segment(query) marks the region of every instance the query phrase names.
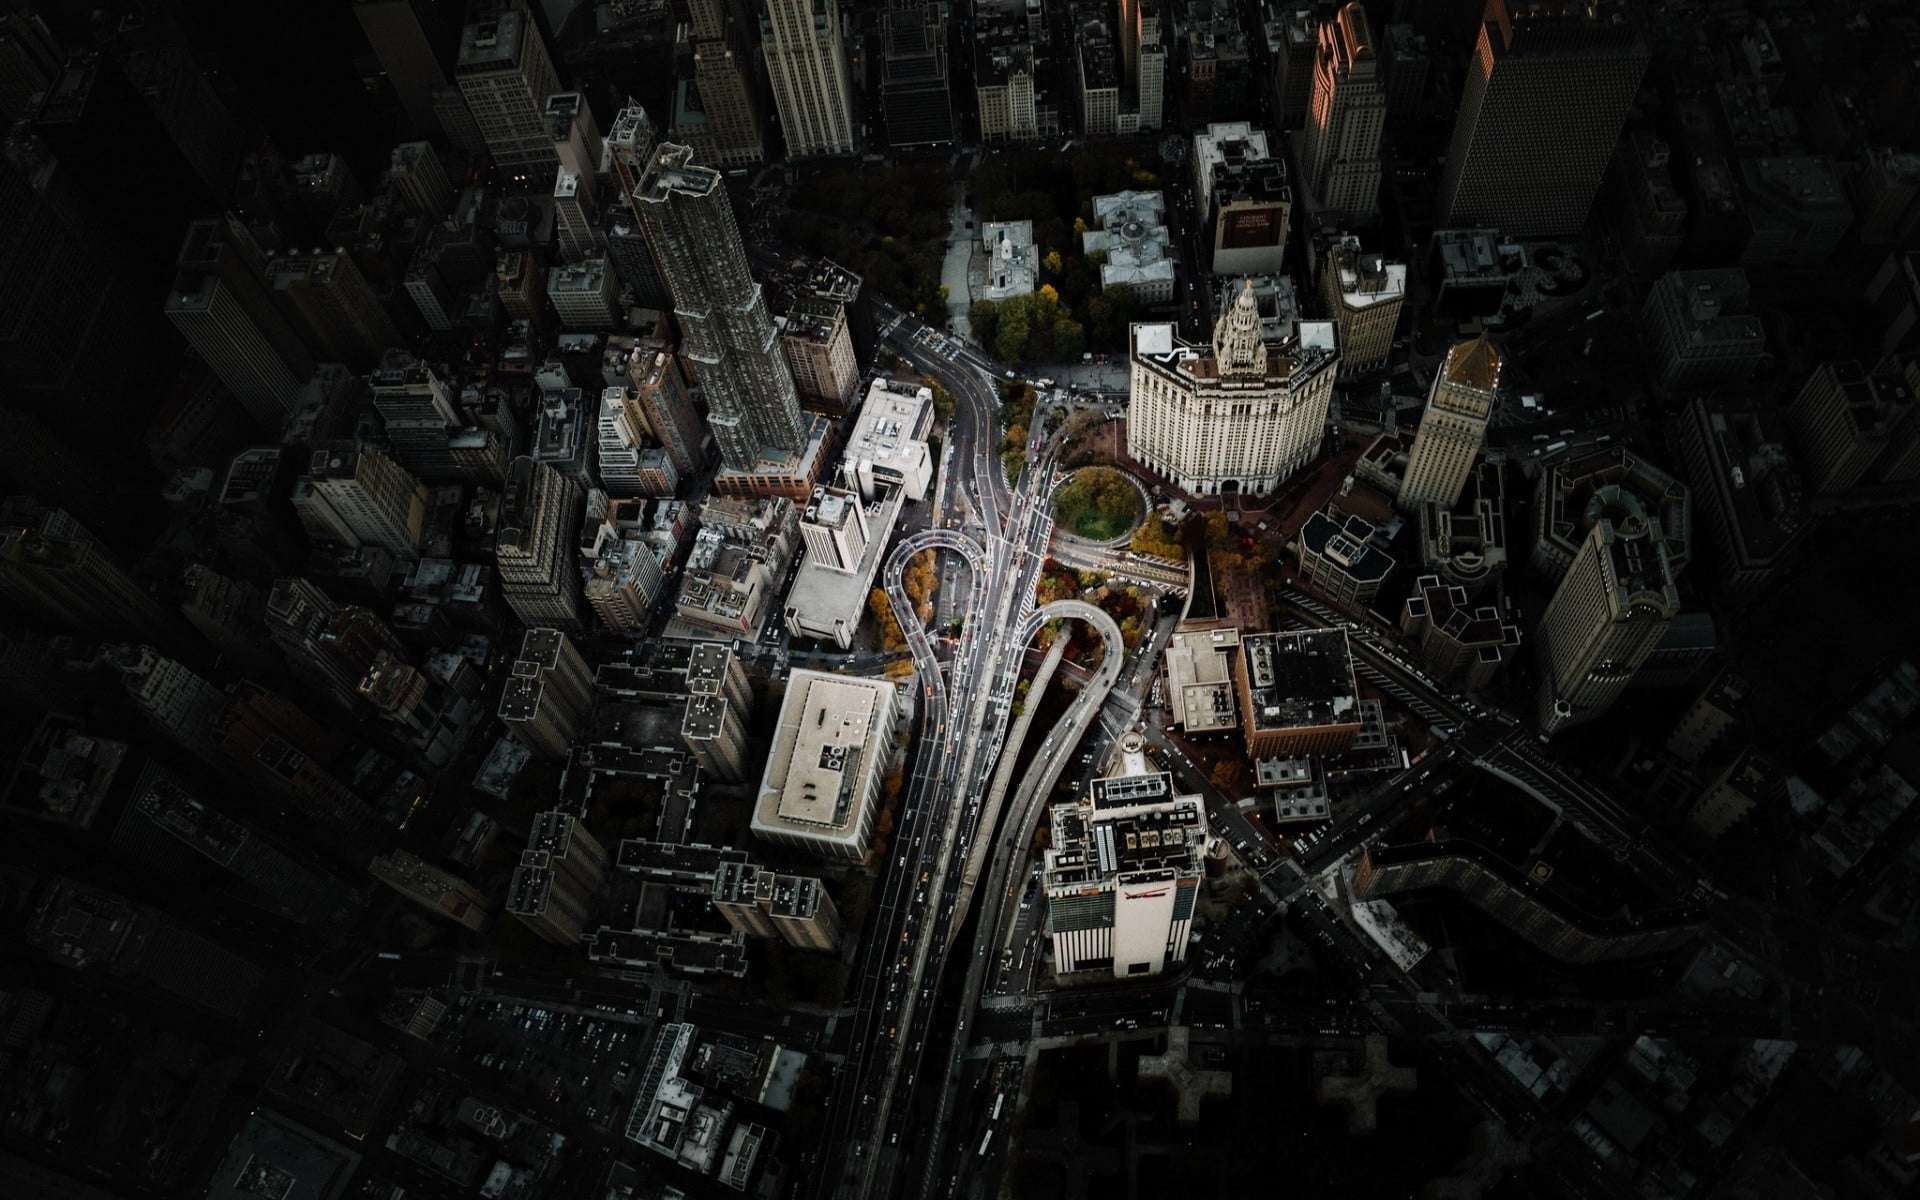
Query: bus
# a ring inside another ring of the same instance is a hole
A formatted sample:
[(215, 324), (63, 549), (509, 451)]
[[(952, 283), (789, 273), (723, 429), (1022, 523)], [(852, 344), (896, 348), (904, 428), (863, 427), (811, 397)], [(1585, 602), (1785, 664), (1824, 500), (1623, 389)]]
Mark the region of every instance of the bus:
[(978, 1153), (983, 1158), (987, 1155), (993, 1135), (993, 1130), (991, 1127), (986, 1131), (981, 1144)]
[(995, 1103), (991, 1112), (990, 1121), (997, 1121), (1001, 1113), (1005, 1097), (1005, 1093), (998, 1093), (996, 1097)]

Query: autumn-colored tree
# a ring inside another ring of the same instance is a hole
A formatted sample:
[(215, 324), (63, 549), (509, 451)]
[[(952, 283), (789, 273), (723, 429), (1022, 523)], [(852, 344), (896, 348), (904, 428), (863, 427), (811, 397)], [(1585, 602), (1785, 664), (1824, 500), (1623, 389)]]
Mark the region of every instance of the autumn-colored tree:
[(1062, 256), (1058, 250), (1048, 250), (1042, 261), (1043, 269), (1050, 274), (1057, 275), (1062, 271), (1063, 265)]
[(884, 648), (890, 651), (906, 650), (906, 639), (892, 608), (891, 603), (884, 588), (873, 588), (869, 596), (869, 608), (878, 623)]

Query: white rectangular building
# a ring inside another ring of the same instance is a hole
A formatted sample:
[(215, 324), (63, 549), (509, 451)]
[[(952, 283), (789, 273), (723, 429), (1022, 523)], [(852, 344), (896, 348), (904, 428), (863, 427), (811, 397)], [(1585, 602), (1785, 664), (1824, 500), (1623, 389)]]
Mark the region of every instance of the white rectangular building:
[(858, 419), (846, 442), (841, 469), (844, 485), (871, 502), (890, 488), (903, 491), (908, 500), (924, 500), (932, 479), (933, 467), (927, 438), (934, 414), (931, 388), (880, 377), (871, 384)]
[(881, 805), (886, 768), (895, 755), (894, 738), (903, 713), (897, 687), (887, 680), (850, 677), (799, 668), (791, 672), (751, 821), (755, 836), (826, 858), (857, 861), (866, 854)]

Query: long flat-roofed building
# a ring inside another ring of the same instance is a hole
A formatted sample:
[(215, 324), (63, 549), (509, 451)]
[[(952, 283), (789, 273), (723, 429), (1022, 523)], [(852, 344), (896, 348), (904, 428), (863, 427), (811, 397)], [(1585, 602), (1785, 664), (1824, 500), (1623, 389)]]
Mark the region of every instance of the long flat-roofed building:
[(1182, 630), (1171, 635), (1163, 657), (1169, 723), (1177, 725), (1187, 735), (1216, 732), (1238, 728), (1231, 663), (1239, 648), (1240, 631), (1230, 627), (1210, 630)]
[(893, 743), (902, 708), (895, 685), (885, 680), (855, 678), (802, 669), (792, 671), (750, 825), (757, 837), (827, 858), (857, 861), (867, 853), (883, 795), (883, 777), (895, 752)]
[(1360, 735), (1362, 721), (1347, 633), (1339, 628), (1298, 631), (1243, 634), (1238, 688), (1244, 733), (1251, 758), (1294, 757), (1307, 753), (1336, 754), (1351, 748)]
[(1223, 306), (1209, 346), (1197, 347), (1181, 340), (1173, 324), (1135, 324), (1131, 330), (1128, 455), (1185, 491), (1196, 495), (1267, 494), (1311, 459), (1324, 439), (1326, 414), (1336, 374), (1335, 330), (1331, 322), (1300, 322), (1293, 337), (1281, 345), (1269, 345), (1263, 337), (1260, 314), (1250, 279)]
[(1051, 842), (1045, 853), (1042, 883), (1047, 899), (1047, 924), (1057, 972), (1065, 977), (1098, 971), (1120, 979), (1156, 976), (1185, 960), (1193, 912), (1204, 870), (1208, 823), (1201, 797), (1177, 793), (1172, 776), (1149, 761), (1138, 736), (1130, 733), (1122, 741), (1119, 771), (1093, 781), (1084, 797), (1049, 810)]
[(744, 862), (721, 863), (714, 877), (711, 901), (737, 932), (747, 936), (778, 937), (798, 948), (831, 952), (838, 949), (842, 924), (837, 910), (820, 879), (776, 873)]

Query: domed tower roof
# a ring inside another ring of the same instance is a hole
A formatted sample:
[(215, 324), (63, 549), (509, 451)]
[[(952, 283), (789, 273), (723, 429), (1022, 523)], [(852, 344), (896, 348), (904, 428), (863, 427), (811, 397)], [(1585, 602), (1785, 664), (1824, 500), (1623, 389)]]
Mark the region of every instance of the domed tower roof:
[(1216, 322), (1213, 341), (1214, 354), (1221, 377), (1264, 377), (1266, 364), (1265, 348), (1261, 338), (1261, 320), (1251, 278), (1246, 278), (1236, 300)]

